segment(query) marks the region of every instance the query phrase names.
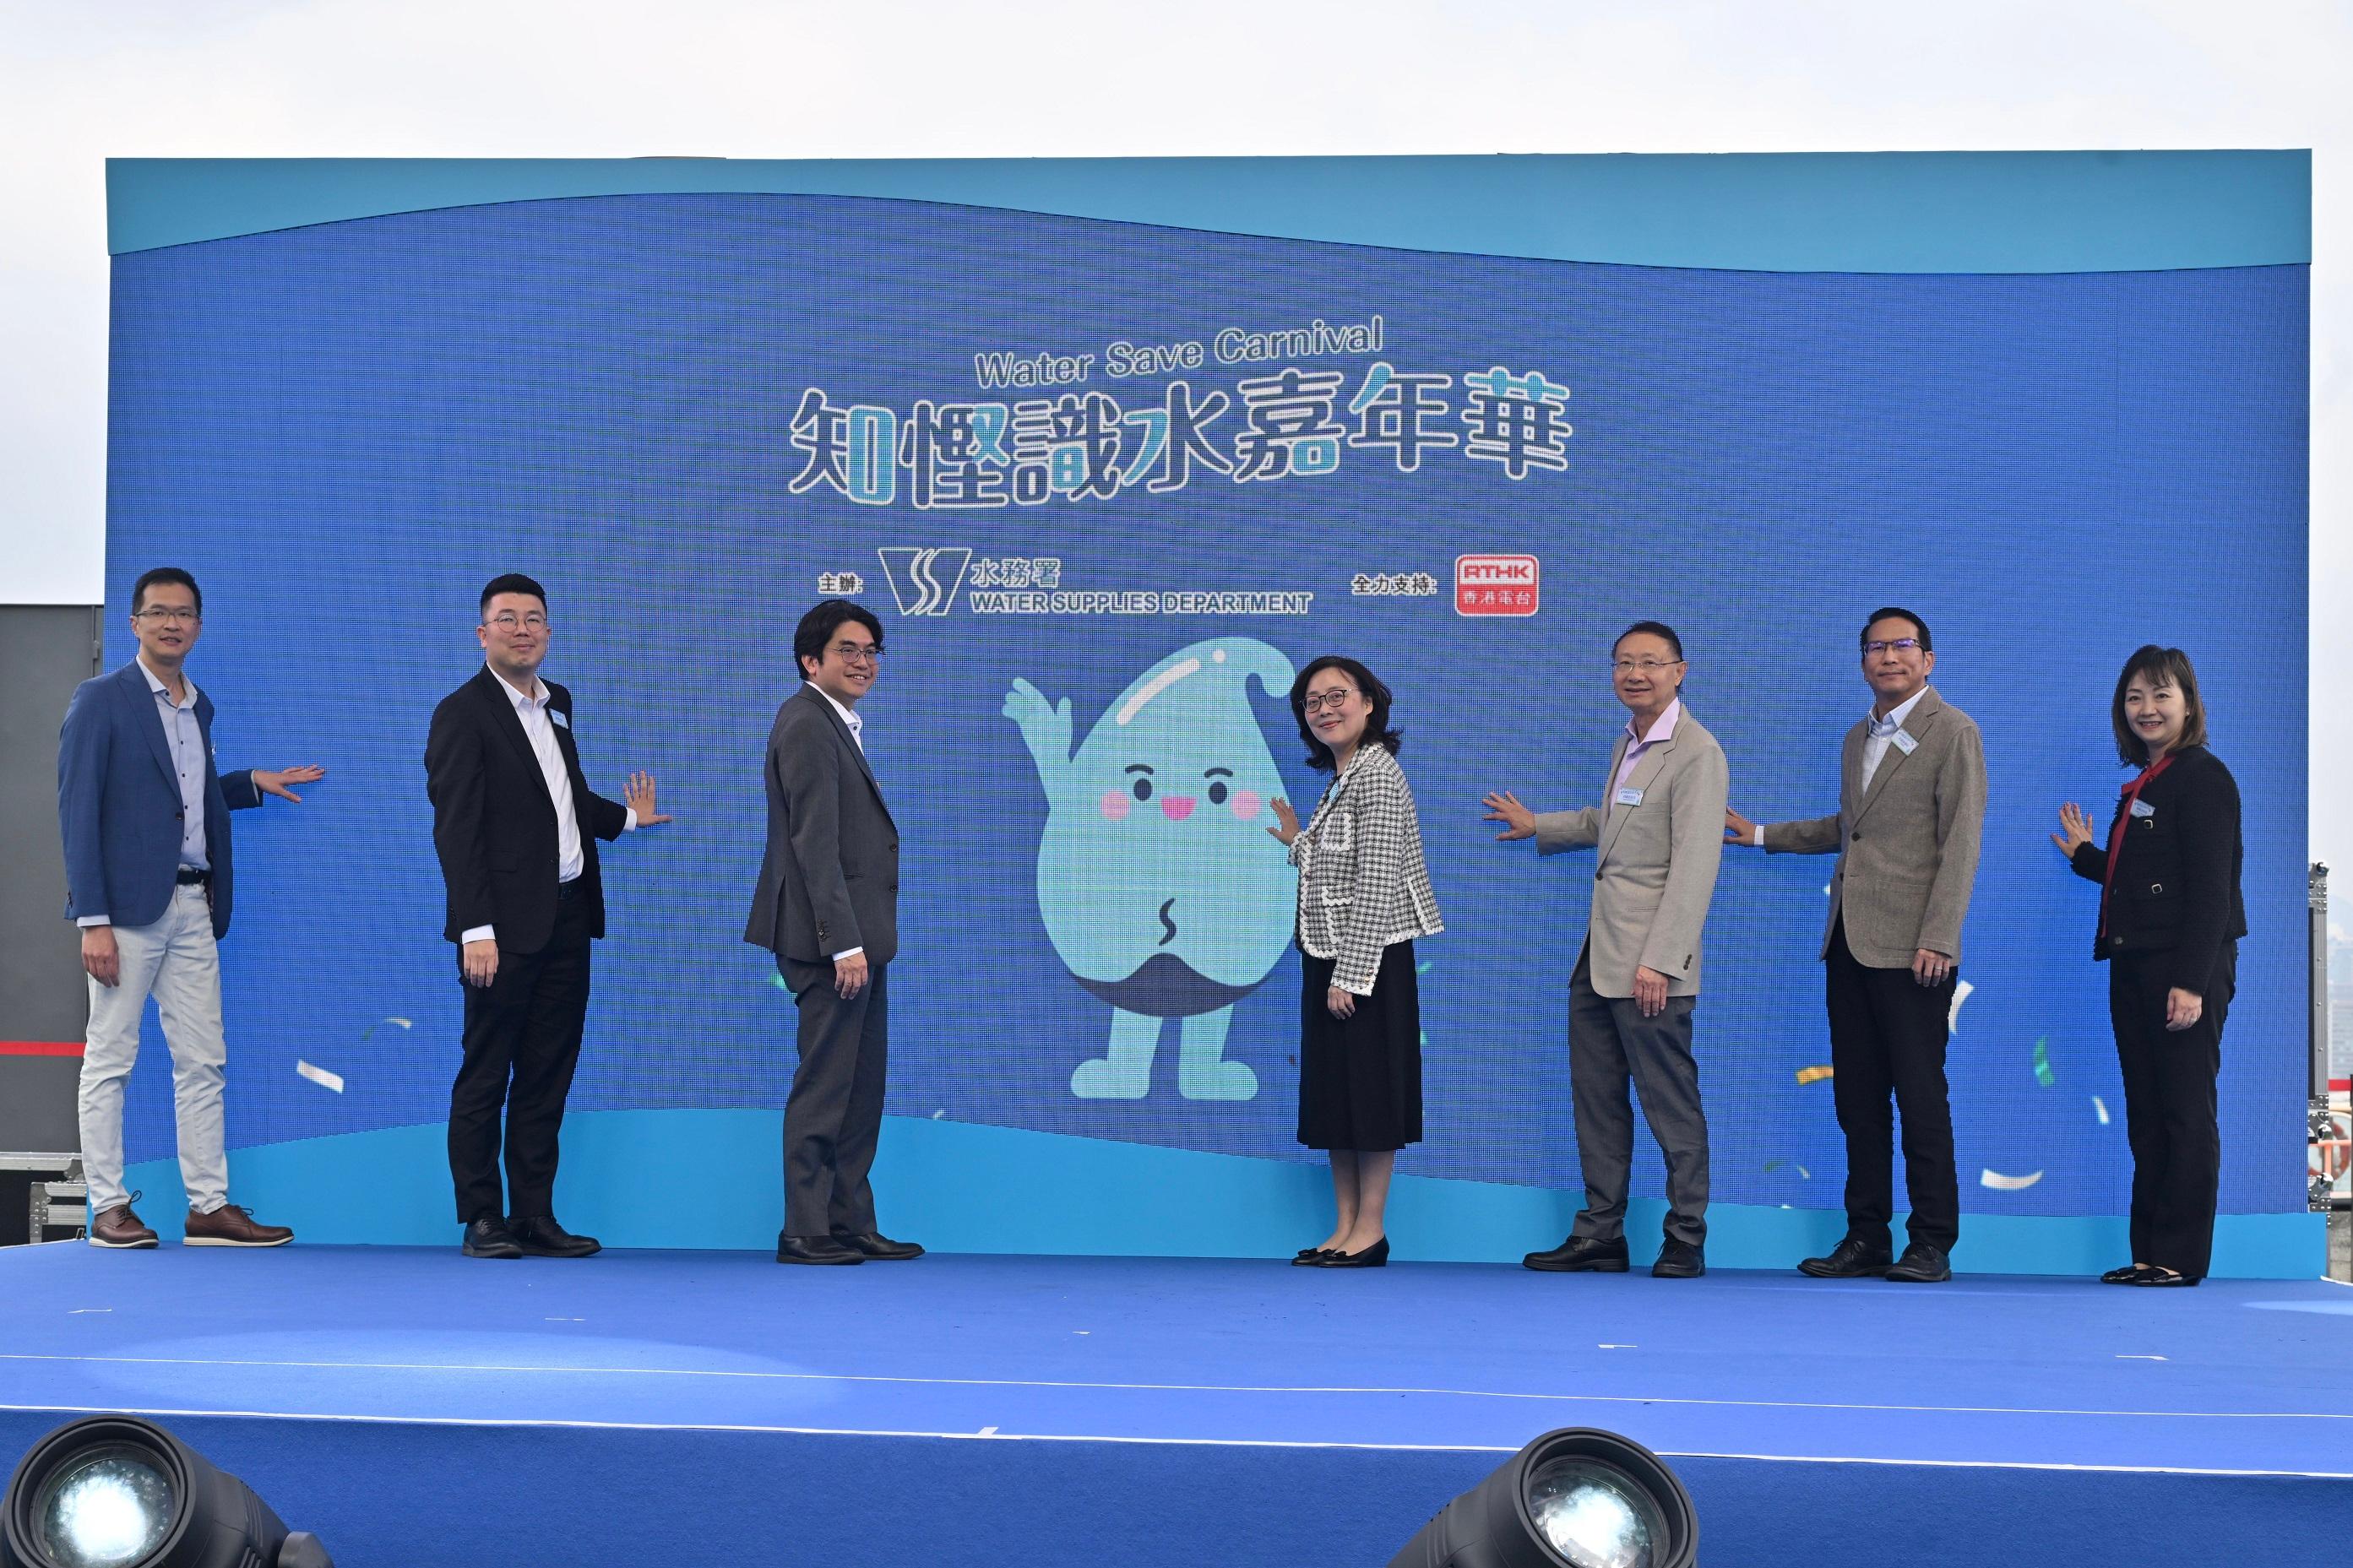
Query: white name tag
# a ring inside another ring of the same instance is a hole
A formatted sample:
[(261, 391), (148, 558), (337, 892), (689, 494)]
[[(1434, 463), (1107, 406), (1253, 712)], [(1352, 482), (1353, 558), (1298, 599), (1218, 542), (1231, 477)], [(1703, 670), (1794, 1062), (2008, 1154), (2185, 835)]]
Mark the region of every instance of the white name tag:
[(1899, 728), (1890, 738), (1893, 745), (1903, 753), (1908, 755), (1915, 750), (1919, 741), (1905, 729)]
[(548, 712), (551, 720), (555, 725), (568, 729), (569, 725), (568, 717), (563, 712), (550, 709)]
[(1618, 790), (1615, 798), (1615, 805), (1629, 806), (1638, 806), (1642, 803), (1644, 793), (1641, 788), (1624, 787)]
[(2137, 798), (2131, 804), (2128, 814), (2137, 818), (2154, 817), (2155, 808), (2145, 801)]

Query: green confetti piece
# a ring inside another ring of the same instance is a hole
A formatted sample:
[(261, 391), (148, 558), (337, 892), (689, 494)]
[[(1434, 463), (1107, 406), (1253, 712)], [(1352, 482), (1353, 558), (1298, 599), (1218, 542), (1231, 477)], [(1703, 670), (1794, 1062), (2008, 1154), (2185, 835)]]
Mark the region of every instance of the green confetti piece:
[(789, 987), (781, 974), (775, 974), (770, 977), (771, 984), (777, 989), (789, 992)]
[(1418, 976), (1429, 973), (1432, 966), (1432, 962), (1425, 960), (1417, 963), (1416, 973)]
[(1786, 1163), (1782, 1160), (1775, 1159), (1765, 1163), (1763, 1169), (1767, 1173), (1778, 1170)]
[(2037, 1081), (2042, 1087), (2048, 1088), (2055, 1087), (2055, 1076), (2049, 1060), (2047, 1037), (2037, 1038), (2033, 1049), (2033, 1071)]

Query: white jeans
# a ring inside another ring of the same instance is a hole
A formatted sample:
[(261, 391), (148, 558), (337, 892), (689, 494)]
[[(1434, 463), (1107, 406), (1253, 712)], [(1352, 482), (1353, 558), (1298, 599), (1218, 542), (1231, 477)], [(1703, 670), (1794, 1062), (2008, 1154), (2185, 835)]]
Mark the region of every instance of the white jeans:
[(190, 1207), (197, 1213), (212, 1213), (227, 1202), (227, 1173), (222, 1095), (226, 1056), (217, 952), (206, 887), (179, 886), (164, 919), (144, 927), (112, 927), (120, 960), (119, 984), (110, 987), (90, 980), (90, 1017), (79, 1083), (79, 1117), (90, 1214), (94, 1216), (129, 1201), (123, 1186), (122, 1108), (125, 1084), (137, 1058), (144, 1004), (153, 994), (174, 1066), (179, 1163)]

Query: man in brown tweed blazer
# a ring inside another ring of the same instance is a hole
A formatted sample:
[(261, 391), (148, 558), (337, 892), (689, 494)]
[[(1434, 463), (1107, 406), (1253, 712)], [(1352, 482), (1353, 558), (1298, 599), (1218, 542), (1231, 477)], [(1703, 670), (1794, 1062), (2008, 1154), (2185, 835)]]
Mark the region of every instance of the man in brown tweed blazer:
[[(1839, 853), (1823, 944), (1835, 1110), (1848, 1145), (1847, 1236), (1829, 1255), (1799, 1264), (1809, 1276), (1931, 1282), (1950, 1279), (1948, 1255), (1957, 1237), (1959, 1202), (1945, 1060), (1964, 923), (1979, 853), (1988, 785), (1978, 728), (1927, 684), (1936, 660), (1926, 624), (1909, 610), (1887, 606), (1873, 613), (1861, 635), (1862, 672), (1875, 697), (1870, 715), (1849, 731), (1843, 745), (1840, 811), (1833, 816), (1757, 825), (1727, 806), (1725, 840), (1783, 853)], [(1891, 1262), (1893, 1125), (1890, 1093), (1900, 1114), (1910, 1210), (1906, 1251)]]

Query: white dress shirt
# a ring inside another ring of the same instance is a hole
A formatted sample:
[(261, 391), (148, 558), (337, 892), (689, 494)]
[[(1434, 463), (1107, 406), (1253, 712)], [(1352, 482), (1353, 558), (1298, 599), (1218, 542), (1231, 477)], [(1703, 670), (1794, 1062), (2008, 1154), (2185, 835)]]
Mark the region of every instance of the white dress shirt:
[[(851, 709), (843, 705), (814, 682), (804, 682), (828, 703), (847, 727), (855, 745), (863, 753), (862, 732), (862, 719)], [(836, 962), (863, 952), (862, 944), (831, 955)]]
[(1866, 792), (1895, 733), (1908, 720), (1909, 715), (1926, 690), (1925, 684), (1919, 691), (1890, 711), (1883, 721), (1875, 713), (1866, 718), (1867, 732), (1862, 759), (1862, 784)]
[[(547, 709), (552, 694), (544, 682), (534, 674), (532, 691), (522, 691), (500, 676), (499, 689), (512, 703), (542, 771), (543, 778), (554, 805), (558, 829), (558, 883), (571, 883), (582, 875), (586, 866), (582, 837), (569, 777)], [(495, 940), (494, 925), (482, 925), (461, 932), (460, 942)], [(625, 814), (624, 831), (635, 831), (638, 822), (633, 807)]]

